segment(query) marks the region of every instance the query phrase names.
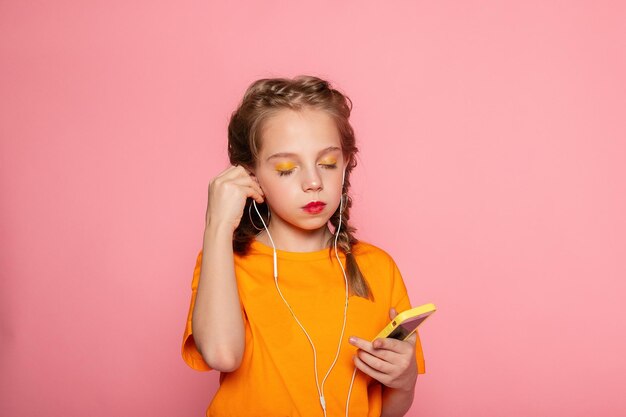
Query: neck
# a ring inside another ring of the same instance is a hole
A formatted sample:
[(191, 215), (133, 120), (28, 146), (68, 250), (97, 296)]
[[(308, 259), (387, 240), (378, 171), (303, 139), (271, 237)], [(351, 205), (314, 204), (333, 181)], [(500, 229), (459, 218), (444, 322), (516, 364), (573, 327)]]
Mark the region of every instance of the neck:
[[(332, 235), (327, 226), (314, 230), (300, 230), (277, 228), (272, 222), (268, 227), (277, 250), (293, 252), (312, 252), (322, 250), (329, 247), (328, 242)], [(267, 246), (272, 246), (271, 242), (266, 231), (264, 230), (257, 235), (256, 239)]]

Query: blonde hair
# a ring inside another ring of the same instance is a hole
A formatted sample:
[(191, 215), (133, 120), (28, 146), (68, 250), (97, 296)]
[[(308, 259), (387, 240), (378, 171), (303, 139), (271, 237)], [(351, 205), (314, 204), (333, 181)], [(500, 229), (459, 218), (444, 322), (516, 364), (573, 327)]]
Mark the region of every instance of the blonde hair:
[[(337, 244), (346, 256), (346, 273), (351, 294), (366, 298), (373, 298), (368, 284), (360, 269), (352, 252), (352, 246), (358, 242), (353, 233), (357, 230), (349, 224), (350, 210), (352, 200), (348, 193), (350, 186), (350, 173), (356, 165), (357, 148), (353, 129), (349, 122), (352, 103), (349, 98), (331, 86), (329, 82), (313, 76), (299, 76), (292, 79), (278, 78), (257, 80), (248, 88), (239, 106), (232, 114), (228, 128), (228, 152), (231, 165), (241, 165), (249, 169), (253, 169), (259, 153), (262, 128), (265, 121), (280, 110), (288, 109), (296, 111), (309, 108), (325, 111), (333, 118), (340, 134), (343, 157), (347, 163), (342, 194), (344, 201), (344, 209), (341, 215), (341, 227), (338, 238)], [(246, 213), (250, 208), (253, 199), (248, 198), (241, 221), (233, 236), (233, 250), (239, 254), (246, 254), (258, 231)], [(266, 223), (270, 221), (267, 204), (262, 204), (258, 207)], [(336, 231), (339, 224), (339, 207), (329, 220)], [(333, 236), (329, 241), (329, 256), (331, 256)]]

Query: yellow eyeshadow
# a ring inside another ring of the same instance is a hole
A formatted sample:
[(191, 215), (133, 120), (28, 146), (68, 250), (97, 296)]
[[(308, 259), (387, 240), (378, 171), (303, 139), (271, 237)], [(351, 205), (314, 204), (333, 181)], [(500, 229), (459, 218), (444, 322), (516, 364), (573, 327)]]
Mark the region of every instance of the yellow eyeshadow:
[(337, 161), (336, 158), (329, 158), (321, 161), (320, 164), (328, 165), (332, 165), (336, 164)]
[(275, 165), (275, 169), (278, 171), (288, 171), (295, 168), (297, 166), (292, 162), (282, 162)]

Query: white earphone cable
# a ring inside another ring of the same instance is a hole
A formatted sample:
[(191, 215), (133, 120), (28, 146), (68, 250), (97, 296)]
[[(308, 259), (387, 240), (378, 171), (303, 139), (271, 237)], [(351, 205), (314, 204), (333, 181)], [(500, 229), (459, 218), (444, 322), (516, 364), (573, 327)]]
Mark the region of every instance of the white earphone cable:
[[(345, 294), (343, 320), (342, 328), (336, 353), (334, 358), (320, 385), (319, 381), (317, 365), (317, 354), (315, 346), (310, 336), (295, 314), (292, 308), (285, 298), (278, 284), (277, 250), (268, 228), (256, 205), (256, 201), (252, 200), (252, 203), (267, 233), (273, 248), (273, 260), (274, 280), (278, 293), (290, 312), (292, 316), (305, 335), (313, 351), (314, 357), (314, 368), (316, 387), (318, 392), (320, 404), (323, 410), (324, 417), (326, 417), (326, 402), (324, 396), (324, 387), (325, 383), (337, 361), (339, 356), (347, 322), (348, 296), (349, 297), (347, 276), (343, 265), (339, 257), (337, 249), (337, 241), (341, 227), (343, 210), (343, 193), (340, 200), (340, 213), (338, 226), (335, 232), (334, 247), (335, 255), (343, 274), (345, 287)], [(356, 368), (355, 366), (348, 393), (346, 404), (346, 416), (348, 416), (348, 410), (350, 397), (356, 373)], [(342, 190), (345, 177), (345, 171), (344, 169), (342, 181)]]

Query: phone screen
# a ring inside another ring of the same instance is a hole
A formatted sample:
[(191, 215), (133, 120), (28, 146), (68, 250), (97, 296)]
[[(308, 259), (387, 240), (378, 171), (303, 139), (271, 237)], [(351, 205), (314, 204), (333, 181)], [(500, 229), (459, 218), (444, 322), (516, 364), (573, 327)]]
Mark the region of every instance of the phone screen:
[(389, 334), (388, 338), (392, 338), (400, 340), (405, 340), (430, 314), (424, 314), (405, 321), (397, 327)]

